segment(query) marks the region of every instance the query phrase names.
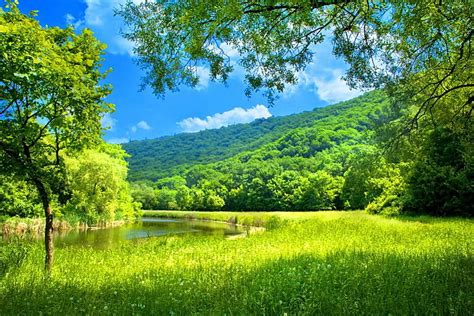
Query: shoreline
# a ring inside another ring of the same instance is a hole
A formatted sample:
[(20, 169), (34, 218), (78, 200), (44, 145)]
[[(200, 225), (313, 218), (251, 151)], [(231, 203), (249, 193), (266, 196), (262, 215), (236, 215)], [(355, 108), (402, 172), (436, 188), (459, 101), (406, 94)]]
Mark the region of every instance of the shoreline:
[[(7, 239), (15, 236), (20, 237), (40, 235), (44, 233), (45, 223), (45, 218), (27, 218), (11, 217), (0, 223), (0, 237), (3, 239)], [(96, 230), (121, 226), (128, 222), (124, 220), (117, 220), (106, 222), (102, 222), (92, 225), (82, 222), (71, 222), (64, 219), (59, 219), (53, 221), (53, 232), (61, 234), (73, 231), (77, 231)]]

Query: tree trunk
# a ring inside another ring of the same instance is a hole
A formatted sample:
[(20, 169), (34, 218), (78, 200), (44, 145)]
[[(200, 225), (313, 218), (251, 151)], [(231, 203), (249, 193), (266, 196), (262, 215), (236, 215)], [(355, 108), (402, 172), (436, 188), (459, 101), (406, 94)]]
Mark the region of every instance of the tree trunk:
[(50, 203), (50, 198), (48, 193), (43, 182), (39, 179), (34, 179), (34, 181), (42, 202), (46, 221), (45, 222), (45, 237), (44, 241), (45, 247), (45, 271), (50, 272), (52, 267), (53, 259), (53, 215)]
[(50, 203), (50, 195), (33, 161), (31, 157), (30, 147), (26, 143), (23, 139), (23, 153), (26, 159), (26, 167), (28, 167), (28, 174), (30, 178), (36, 187), (43, 205), (45, 217), (45, 272), (50, 273), (52, 267), (53, 259), (53, 215)]
[(45, 269), (48, 273), (51, 271), (53, 260), (53, 216), (51, 208), (49, 204), (45, 207), (44, 206), (46, 220), (45, 227)]

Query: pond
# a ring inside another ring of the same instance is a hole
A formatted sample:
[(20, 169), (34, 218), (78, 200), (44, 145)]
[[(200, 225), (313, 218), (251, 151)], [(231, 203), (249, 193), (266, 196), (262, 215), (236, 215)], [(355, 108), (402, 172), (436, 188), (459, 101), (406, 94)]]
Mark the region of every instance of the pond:
[[(98, 249), (105, 249), (114, 247), (124, 240), (128, 240), (168, 235), (173, 234), (188, 234), (230, 236), (244, 233), (242, 228), (231, 224), (207, 221), (179, 219), (171, 219), (144, 217), (141, 220), (135, 223), (126, 224), (122, 226), (102, 229), (91, 229), (80, 231), (72, 231), (65, 233), (55, 233), (54, 240), (55, 247), (61, 248), (69, 246), (89, 246)], [(39, 242), (43, 236), (38, 236)]]

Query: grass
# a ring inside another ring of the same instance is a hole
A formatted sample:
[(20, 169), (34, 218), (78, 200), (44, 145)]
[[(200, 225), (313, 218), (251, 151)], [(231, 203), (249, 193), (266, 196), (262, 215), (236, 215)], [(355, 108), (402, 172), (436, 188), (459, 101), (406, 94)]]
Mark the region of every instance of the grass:
[[(89, 248), (65, 248), (56, 250), (55, 264), (51, 277), (45, 277), (42, 272), (42, 249), (38, 245), (21, 243), (3, 246), (2, 260), (12, 262), (0, 277), (0, 314), (121, 314), (163, 315), (216, 314), (236, 315), (261, 314), (281, 315), (288, 314), (390, 314), (394, 315), (417, 314), (471, 314), (474, 309), (474, 262), (473, 257), (474, 221), (466, 219), (435, 219), (427, 217), (388, 218), (357, 212), (283, 213), (196, 213), (195, 217), (225, 221), (237, 219), (237, 223), (257, 223), (268, 228), (264, 233), (252, 234), (246, 238), (230, 240), (213, 236), (169, 236), (124, 242), (117, 248), (100, 251)], [(182, 217), (186, 213), (174, 212), (155, 212), (155, 216)]]

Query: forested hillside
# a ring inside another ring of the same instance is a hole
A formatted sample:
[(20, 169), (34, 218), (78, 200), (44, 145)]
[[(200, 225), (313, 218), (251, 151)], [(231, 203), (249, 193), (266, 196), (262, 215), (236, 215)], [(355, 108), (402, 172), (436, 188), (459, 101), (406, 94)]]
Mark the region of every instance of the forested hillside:
[[(305, 155), (307, 156), (321, 149), (315, 144), (306, 143), (307, 149), (302, 148), (295, 151), (294, 144), (287, 143), (294, 137), (300, 134), (313, 138), (312, 132), (319, 132), (330, 129), (337, 130), (350, 127), (356, 128), (359, 132), (368, 128), (370, 129), (381, 120), (387, 120), (386, 115), (381, 115), (382, 105), (387, 103), (385, 98), (380, 92), (371, 92), (352, 100), (321, 108), (293, 115), (260, 119), (248, 124), (241, 124), (193, 133), (186, 133), (149, 140), (135, 141), (123, 144), (123, 148), (131, 155), (129, 180), (133, 181), (142, 180), (155, 181), (160, 178), (182, 173), (192, 166), (198, 164), (206, 164), (224, 160), (247, 151), (254, 150), (275, 142), (284, 155), (292, 155), (289, 150), (293, 150), (295, 155), (297, 151), (308, 150)], [(294, 149), (285, 148), (286, 144)]]
[[(130, 155), (130, 171), (133, 196), (146, 209), (229, 210), (285, 211), (292, 210), (364, 209), (372, 213), (397, 213), (401, 211), (425, 212), (435, 214), (471, 214), (472, 188), (472, 169), (464, 153), (468, 139), (453, 130), (439, 128), (412, 135), (409, 144), (401, 136), (398, 146), (394, 144), (401, 127), (407, 124), (402, 120), (407, 109), (399, 112), (383, 91), (372, 91), (352, 100), (292, 116), (280, 117), (213, 130), (127, 144), (125, 148)], [(388, 147), (387, 138), (392, 142)]]
[(131, 180), (142, 180), (132, 184), (135, 199), (141, 202), (144, 208), (163, 209), (254, 210), (319, 210), (323, 209), (364, 208), (385, 190), (378, 187), (371, 188), (374, 193), (371, 198), (364, 192), (370, 189), (354, 178), (359, 169), (367, 171), (367, 166), (355, 166), (363, 160), (380, 159), (380, 169), (371, 171), (370, 177), (377, 178), (390, 168), (376, 153), (374, 135), (377, 128), (394, 119), (393, 111), (388, 111), (388, 100), (382, 91), (373, 91), (355, 99), (301, 114), (271, 119), (193, 134), (187, 134), (128, 144), (124, 147), (131, 155)]

